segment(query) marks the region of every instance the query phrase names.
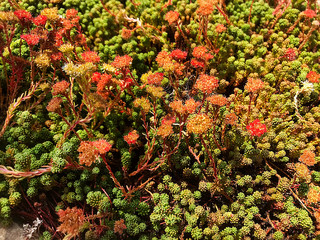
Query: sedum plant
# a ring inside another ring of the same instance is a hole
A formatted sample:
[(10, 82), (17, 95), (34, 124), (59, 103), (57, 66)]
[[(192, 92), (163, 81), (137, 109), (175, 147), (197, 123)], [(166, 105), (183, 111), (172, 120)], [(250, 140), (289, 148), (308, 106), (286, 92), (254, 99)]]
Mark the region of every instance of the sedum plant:
[(0, 2), (0, 108), (3, 113), (0, 118), (0, 221), (8, 226), (17, 215), (29, 223), (26, 238), (55, 239), (291, 239), (318, 239), (320, 230), (319, 120), (319, 24), (318, 1), (203, 1), (148, 1), (133, 0), (123, 1), (10, 1)]

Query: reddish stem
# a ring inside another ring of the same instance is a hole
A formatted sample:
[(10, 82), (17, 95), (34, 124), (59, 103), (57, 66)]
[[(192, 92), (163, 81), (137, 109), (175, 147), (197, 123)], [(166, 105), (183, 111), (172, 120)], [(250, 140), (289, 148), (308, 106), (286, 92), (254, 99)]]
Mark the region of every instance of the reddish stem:
[(108, 170), (111, 178), (116, 186), (119, 187), (120, 191), (121, 190), (125, 197), (127, 194), (127, 193), (124, 188), (116, 178), (110, 166), (107, 162), (106, 158), (104, 154), (100, 154), (100, 155)]
[(223, 16), (228, 24), (231, 25), (232, 25), (232, 24), (229, 19), (227, 15), (225, 13), (218, 5), (217, 3), (216, 5), (215, 5), (218, 10)]
[(117, 16), (108, 9), (104, 4), (102, 0), (100, 0), (101, 3), (105, 11), (106, 11), (115, 18), (115, 20), (118, 24)]
[(250, 25), (251, 15), (253, 6), (254, 0), (252, 0), (250, 8), (250, 11), (248, 21), (249, 26)]
[(219, 181), (218, 178), (217, 170), (216, 166), (215, 161), (210, 152), (207, 145), (204, 140), (202, 135), (200, 135), (200, 137), (201, 141), (204, 146), (208, 156), (212, 163), (212, 166), (214, 170), (214, 176), (217, 181)]
[(249, 102), (248, 111), (246, 123), (247, 126), (249, 122), (249, 119), (251, 111), (251, 105), (253, 97), (253, 93), (250, 93), (250, 98)]

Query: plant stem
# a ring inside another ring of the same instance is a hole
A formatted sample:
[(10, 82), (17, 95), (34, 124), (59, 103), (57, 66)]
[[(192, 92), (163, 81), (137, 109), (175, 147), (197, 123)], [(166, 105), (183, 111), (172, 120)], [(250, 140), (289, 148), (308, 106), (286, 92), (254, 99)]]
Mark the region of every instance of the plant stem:
[(250, 25), (251, 15), (253, 6), (254, 0), (252, 0), (250, 8), (250, 11), (248, 21), (249, 26)]
[(201, 141), (204, 146), (208, 156), (211, 161), (214, 172), (214, 176), (217, 181), (219, 181), (218, 178), (217, 170), (215, 161), (210, 152), (209, 151), (208, 147), (204, 140), (202, 135), (200, 135), (200, 137)]

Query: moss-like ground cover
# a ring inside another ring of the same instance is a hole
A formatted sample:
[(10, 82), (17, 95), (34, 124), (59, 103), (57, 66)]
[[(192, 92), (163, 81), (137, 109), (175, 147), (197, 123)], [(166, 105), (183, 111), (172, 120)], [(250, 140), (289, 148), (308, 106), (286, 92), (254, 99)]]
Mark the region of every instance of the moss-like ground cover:
[(5, 0), (0, 3), (0, 218), (2, 225), (8, 225), (18, 216), (30, 224), (25, 227), (27, 240), (36, 237), (43, 239), (197, 239), (235, 240), (240, 239), (319, 239), (320, 235), (320, 106), (320, 73), (319, 1), (286, 0), (280, 1), (237, 0), (233, 1), (201, 0), (131, 0), (123, 1), (109, 0), (21, 0)]

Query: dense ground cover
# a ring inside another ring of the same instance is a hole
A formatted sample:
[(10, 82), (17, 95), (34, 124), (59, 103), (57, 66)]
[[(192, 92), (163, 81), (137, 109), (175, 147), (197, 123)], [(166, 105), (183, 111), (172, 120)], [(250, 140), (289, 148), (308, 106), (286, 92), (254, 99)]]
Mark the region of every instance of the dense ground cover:
[(43, 239), (251, 239), (318, 239), (320, 234), (320, 209), (319, 132), (320, 126), (319, 89), (320, 70), (319, 61), (319, 1), (285, 0), (281, 1), (149, 0), (108, 1), (100, 0), (73, 1), (69, 0), (19, 1), (5, 0), (0, 3), (0, 112), (0, 221), (7, 226), (17, 215), (30, 224), (25, 227), (27, 238), (37, 236)]

